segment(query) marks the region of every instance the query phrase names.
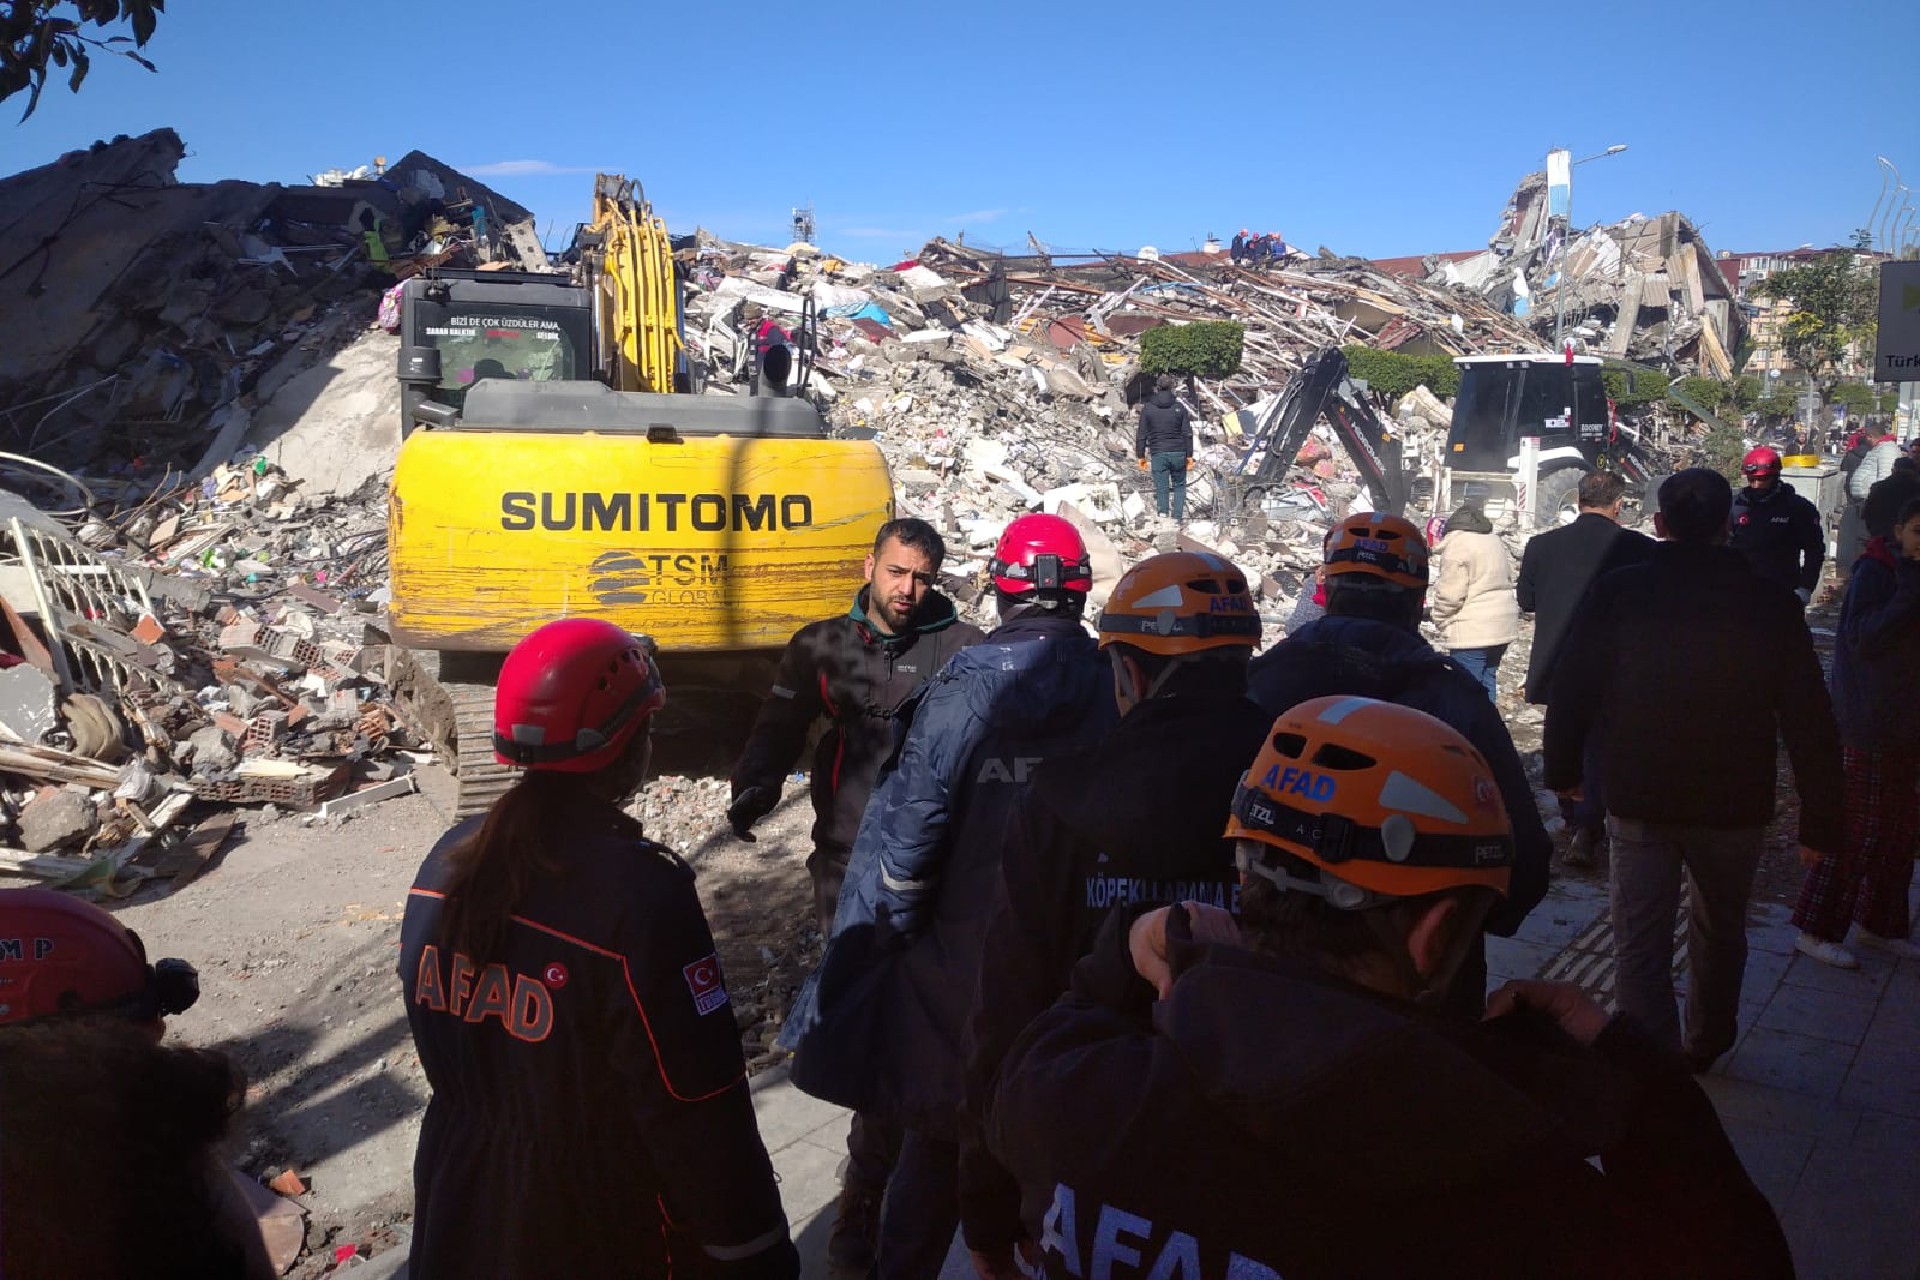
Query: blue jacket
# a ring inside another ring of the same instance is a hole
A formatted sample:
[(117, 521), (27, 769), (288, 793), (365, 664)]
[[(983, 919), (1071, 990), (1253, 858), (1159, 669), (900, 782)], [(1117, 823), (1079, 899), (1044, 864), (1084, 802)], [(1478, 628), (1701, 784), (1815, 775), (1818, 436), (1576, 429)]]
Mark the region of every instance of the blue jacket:
[(1897, 558), (1883, 538), (1874, 538), (1855, 565), (1841, 611), (1832, 669), (1832, 698), (1842, 741), (1853, 748), (1876, 749), (1898, 746), (1912, 749), (1914, 707), (1920, 703), (1920, 564)]
[(914, 699), (902, 744), (875, 789), (856, 836), (827, 954), (796, 998), (780, 1043), (799, 1052), (793, 1079), (800, 1088), (845, 1105), (879, 1106), (903, 1115), (913, 1124), (949, 1134), (962, 1096), (963, 1040), (1005, 838), (1033, 768), (1050, 755), (1091, 744), (1117, 722), (1109, 665), (1076, 619), (1028, 615), (1001, 625), (984, 643), (958, 653)]
[(1509, 937), (1546, 892), (1552, 847), (1510, 734), (1483, 686), (1449, 657), (1434, 650), (1416, 633), (1373, 619), (1329, 616), (1308, 624), (1254, 661), (1250, 670), (1248, 696), (1274, 717), (1313, 697), (1344, 695), (1372, 697), (1426, 712), (1456, 729), (1487, 759), (1512, 824), (1517, 853), (1508, 897), (1489, 915), (1486, 932)]

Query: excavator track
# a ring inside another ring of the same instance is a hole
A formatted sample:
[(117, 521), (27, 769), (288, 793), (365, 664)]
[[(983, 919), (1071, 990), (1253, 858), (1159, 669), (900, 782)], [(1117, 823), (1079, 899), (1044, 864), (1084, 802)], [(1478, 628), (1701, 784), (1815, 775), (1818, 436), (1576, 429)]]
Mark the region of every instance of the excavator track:
[(492, 684), (456, 683), (442, 684), (452, 702), (454, 713), (454, 762), (458, 783), (457, 818), (464, 819), (484, 812), (511, 786), (518, 775), (516, 770), (498, 763), (494, 755), (492, 736), (495, 688)]
[(492, 751), (491, 730), (499, 655), (476, 655), (417, 651), (391, 645), (383, 667), (397, 706), (420, 738), (429, 743), (455, 773), (458, 785), (455, 817), (462, 819), (482, 813), (514, 782), (515, 771), (496, 762)]

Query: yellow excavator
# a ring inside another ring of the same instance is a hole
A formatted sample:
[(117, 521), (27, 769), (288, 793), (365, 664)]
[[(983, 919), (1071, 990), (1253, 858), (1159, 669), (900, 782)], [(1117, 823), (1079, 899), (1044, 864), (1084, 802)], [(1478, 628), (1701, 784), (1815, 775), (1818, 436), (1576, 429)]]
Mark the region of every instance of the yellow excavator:
[(701, 380), (682, 339), (681, 291), (667, 230), (633, 183), (601, 174), (574, 273), (436, 270), (406, 281), (402, 293), (402, 442), (389, 496), (391, 683), (422, 731), (456, 762), (462, 815), (482, 811), (512, 780), (493, 760), (490, 739), (493, 680), (504, 652), (538, 625), (562, 616), (597, 616), (654, 639), (671, 688), (763, 695), (780, 649), (800, 625), (847, 608), (876, 530), (894, 511), (886, 462), (871, 440), (835, 439), (791, 372), (784, 346), (755, 373), (752, 394), (693, 393)]

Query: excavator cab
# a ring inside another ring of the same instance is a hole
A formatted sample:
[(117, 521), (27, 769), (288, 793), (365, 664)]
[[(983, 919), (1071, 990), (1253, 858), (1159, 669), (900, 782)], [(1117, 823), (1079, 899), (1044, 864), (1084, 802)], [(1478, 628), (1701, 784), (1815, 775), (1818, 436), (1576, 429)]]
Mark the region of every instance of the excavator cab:
[(489, 379), (535, 382), (589, 379), (595, 376), (590, 290), (552, 274), (435, 269), (406, 281), (402, 289), (402, 321), (399, 378), (402, 385), (402, 438), (420, 421), (422, 403), (438, 404), (456, 413), (464, 409), (468, 393), (475, 384)]

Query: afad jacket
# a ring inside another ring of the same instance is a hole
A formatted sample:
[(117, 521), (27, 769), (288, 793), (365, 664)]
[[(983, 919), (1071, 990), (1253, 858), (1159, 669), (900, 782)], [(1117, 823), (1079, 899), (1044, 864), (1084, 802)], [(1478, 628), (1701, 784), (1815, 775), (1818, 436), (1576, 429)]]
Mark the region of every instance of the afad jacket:
[(793, 1280), (799, 1270), (770, 1161), (756, 1129), (733, 1007), (689, 868), (613, 805), (596, 804), (549, 837), (540, 870), (493, 956), (468, 956), (446, 945), (441, 930), (449, 872), (446, 854), (474, 830), (479, 818), (452, 829), (427, 857), (407, 898), (398, 966), (408, 1022), (432, 1092), (416, 1150), (411, 1275), (418, 1280), (512, 1280), (532, 1276), (712, 1276), (754, 1280)]

